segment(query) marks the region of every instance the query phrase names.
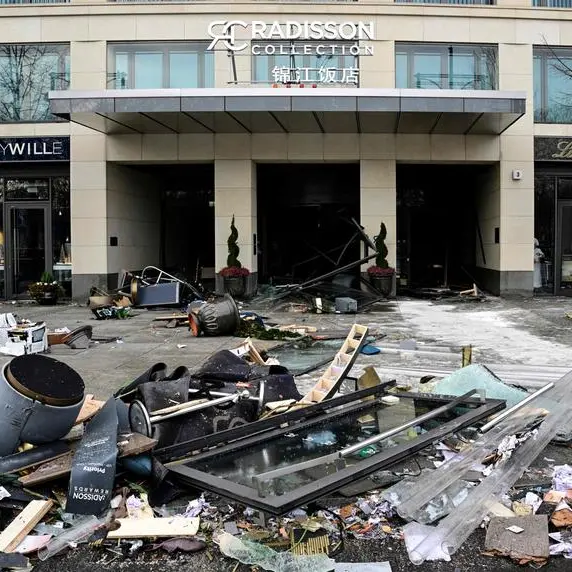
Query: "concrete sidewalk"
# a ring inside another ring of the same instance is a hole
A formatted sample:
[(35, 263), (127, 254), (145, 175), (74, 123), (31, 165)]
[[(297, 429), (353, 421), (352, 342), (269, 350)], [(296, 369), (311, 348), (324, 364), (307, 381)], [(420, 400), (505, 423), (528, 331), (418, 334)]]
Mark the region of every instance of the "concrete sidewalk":
[[(365, 365), (396, 365), (410, 367), (429, 366), (437, 368), (455, 369), (461, 366), (460, 349), (462, 345), (473, 344), (475, 361), (480, 362), (548, 367), (560, 366), (572, 369), (572, 321), (564, 315), (572, 306), (568, 299), (553, 298), (513, 301), (491, 298), (483, 303), (413, 300), (397, 300), (378, 305), (368, 312), (356, 315), (281, 313), (259, 312), (273, 322), (314, 326), (319, 330), (346, 332), (354, 322), (368, 326), (371, 333), (384, 334), (383, 343), (413, 338), (420, 344), (433, 344), (447, 349), (441, 354), (420, 355), (416, 354), (360, 356), (354, 373), (358, 374)], [(84, 324), (92, 324), (94, 338), (112, 338), (112, 342), (94, 344), (87, 350), (73, 350), (65, 346), (52, 346), (50, 355), (69, 364), (83, 376), (88, 391), (103, 399), (156, 363), (164, 361), (171, 370), (182, 364), (193, 369), (216, 351), (237, 346), (241, 339), (230, 337), (192, 337), (187, 327), (164, 328), (165, 322), (153, 321), (156, 316), (169, 315), (170, 311), (132, 310), (133, 317), (123, 320), (97, 320), (86, 306), (72, 305), (44, 306), (21, 302), (0, 305), (0, 312), (10, 312), (33, 321), (45, 320), (50, 330), (66, 327), (72, 330)], [(305, 391), (321, 371), (299, 379), (300, 391)], [(273, 347), (277, 342), (256, 341), (257, 346), (266, 349)], [(1, 364), (9, 360), (9, 356), (0, 356)], [(402, 379), (398, 380), (412, 382), (411, 378)]]

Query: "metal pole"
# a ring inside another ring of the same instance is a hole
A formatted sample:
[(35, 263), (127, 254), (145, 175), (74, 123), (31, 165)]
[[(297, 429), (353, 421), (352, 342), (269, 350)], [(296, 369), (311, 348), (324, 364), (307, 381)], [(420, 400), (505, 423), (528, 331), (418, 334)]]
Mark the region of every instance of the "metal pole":
[(241, 399), (248, 399), (250, 396), (249, 392), (245, 391), (241, 393), (230, 395), (195, 405), (169, 414), (161, 415), (157, 415), (150, 418), (151, 425), (152, 424), (176, 417), (181, 416), (186, 414), (222, 404), (240, 400)]
[(541, 388), (518, 403), (512, 407), (505, 410), (489, 422), (482, 426), (479, 431), (482, 433), (486, 432), (496, 425), (501, 421), (516, 411), (522, 408), (523, 406), (532, 401), (547, 391), (555, 386), (555, 382), (551, 382)]
[(455, 407), (476, 393), (476, 390), (472, 390), (454, 400), (411, 421), (380, 434), (371, 437), (361, 442), (340, 451), (340, 456), (345, 457), (370, 445), (388, 438), (401, 432), (406, 429), (433, 418)]
[(341, 450), (336, 452), (313, 459), (299, 463), (282, 467), (254, 476), (252, 479), (258, 482), (293, 473), (313, 467), (333, 462), (349, 455), (379, 441), (386, 439), (403, 431), (406, 429), (433, 418), (452, 409), (476, 393), (476, 390), (471, 390), (465, 394), (446, 404), (406, 423)]

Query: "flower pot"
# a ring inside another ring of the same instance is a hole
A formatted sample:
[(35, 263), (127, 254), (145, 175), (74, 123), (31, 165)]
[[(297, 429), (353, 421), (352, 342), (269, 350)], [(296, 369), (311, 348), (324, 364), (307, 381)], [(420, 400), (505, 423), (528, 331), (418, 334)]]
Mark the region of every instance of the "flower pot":
[(389, 274), (387, 275), (379, 276), (371, 275), (369, 276), (370, 282), (374, 288), (381, 292), (386, 299), (392, 292), (393, 280), (393, 274)]
[(244, 296), (246, 289), (245, 278), (241, 276), (235, 276), (233, 277), (224, 277), (224, 291), (234, 297), (240, 297)]

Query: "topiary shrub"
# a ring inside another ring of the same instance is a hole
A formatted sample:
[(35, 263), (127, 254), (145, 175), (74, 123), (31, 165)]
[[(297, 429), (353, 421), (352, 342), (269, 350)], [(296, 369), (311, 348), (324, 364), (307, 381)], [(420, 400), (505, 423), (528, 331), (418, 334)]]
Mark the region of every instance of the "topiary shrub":
[(388, 250), (384, 240), (387, 238), (387, 231), (386, 226), (382, 221), (380, 228), (379, 234), (374, 237), (374, 243), (376, 247), (377, 253), (375, 260), (375, 266), (368, 267), (367, 271), (369, 275), (380, 277), (393, 275), (394, 269), (390, 267), (387, 260)]

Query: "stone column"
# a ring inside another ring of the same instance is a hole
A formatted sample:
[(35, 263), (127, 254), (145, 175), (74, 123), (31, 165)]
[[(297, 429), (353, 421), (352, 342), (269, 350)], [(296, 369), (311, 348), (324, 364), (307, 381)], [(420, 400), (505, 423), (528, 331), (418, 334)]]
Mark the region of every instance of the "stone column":
[[(371, 239), (379, 233), (381, 222), (385, 223), (387, 230), (386, 245), (388, 249), (388, 261), (390, 266), (395, 267), (396, 257), (397, 230), (396, 225), (396, 164), (395, 159), (374, 159), (364, 158), (363, 146), (360, 163), (360, 219), (365, 231)], [(387, 146), (379, 142), (380, 148), (372, 141), (373, 146), (371, 150), (379, 149), (388, 150)], [(374, 259), (362, 267), (362, 271), (366, 270), (368, 266), (375, 264)], [(379, 135), (370, 137), (388, 139), (387, 136)]]
[[(239, 259), (243, 267), (248, 268), (252, 275), (252, 281), (248, 288), (252, 290), (256, 287), (257, 273), (257, 256), (254, 252), (254, 236), (257, 232), (257, 216), (256, 167), (250, 158), (223, 159), (215, 158), (215, 231), (216, 253), (216, 268), (217, 276), (221, 269), (227, 265), (228, 248), (227, 240), (231, 232), (230, 228), (233, 215), (238, 233), (238, 238), (237, 242), (240, 249)], [(217, 155), (224, 155), (220, 144), (216, 141)], [(244, 136), (220, 135), (225, 138), (244, 138)], [(228, 149), (235, 148), (239, 154), (240, 146), (235, 147), (229, 141)], [(217, 283), (217, 290), (221, 291), (220, 284)], [(248, 143), (248, 152), (251, 147)]]
[(365, 88), (383, 88), (390, 89), (395, 88), (395, 43), (392, 41), (377, 41), (369, 44), (375, 49), (373, 55), (368, 55), (360, 56), (359, 60), (360, 74), (360, 87)]
[(531, 45), (507, 44), (499, 44), (499, 69), (500, 89), (508, 91), (526, 91), (528, 95), (526, 103), (527, 113), (503, 134), (500, 139), (500, 267), (500, 292), (507, 294), (532, 294), (534, 233), (534, 153), (533, 90), (533, 54)]
[[(73, 273), (72, 282), (72, 296), (77, 299), (83, 298), (88, 294), (90, 287), (96, 285), (107, 289), (107, 200), (105, 135), (79, 125), (70, 123), (70, 134), (71, 155), (70, 162), (71, 204), (71, 234)], [(106, 89), (106, 43), (102, 41), (73, 41), (70, 48), (71, 64), (71, 90)]]

